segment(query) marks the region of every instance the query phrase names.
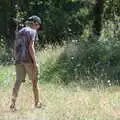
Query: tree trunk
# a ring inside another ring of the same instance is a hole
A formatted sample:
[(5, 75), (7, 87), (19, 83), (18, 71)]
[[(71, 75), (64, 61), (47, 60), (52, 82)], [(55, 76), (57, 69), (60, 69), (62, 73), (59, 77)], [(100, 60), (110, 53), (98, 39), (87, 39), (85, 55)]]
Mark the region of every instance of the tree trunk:
[(93, 35), (97, 36), (98, 38), (101, 34), (102, 26), (102, 17), (104, 6), (104, 0), (96, 0), (96, 4), (93, 10), (94, 10), (94, 16), (93, 29)]

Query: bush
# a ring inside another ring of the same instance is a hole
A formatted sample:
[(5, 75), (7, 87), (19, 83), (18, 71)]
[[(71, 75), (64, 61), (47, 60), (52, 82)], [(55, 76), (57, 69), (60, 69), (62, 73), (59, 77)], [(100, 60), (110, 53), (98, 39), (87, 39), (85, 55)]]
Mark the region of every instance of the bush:
[[(60, 82), (65, 82), (63, 83), (67, 84), (73, 81), (85, 82), (91, 80), (93, 80), (93, 83), (96, 82), (95, 79), (98, 78), (98, 83), (104, 82), (105, 84), (109, 82), (116, 83), (118, 83), (120, 78), (120, 68), (119, 70), (120, 62), (120, 40), (119, 40), (117, 35), (115, 34), (114, 33), (113, 29), (110, 28), (112, 24), (111, 23), (106, 26), (104, 26), (101, 37), (100, 36), (99, 40), (92, 42), (88, 39), (82, 36), (83, 39), (79, 40), (73, 40), (73, 42), (68, 43), (64, 48), (64, 50), (57, 59), (55, 62), (52, 57), (51, 61), (47, 62), (46, 65), (48, 64), (48, 65), (44, 71), (44, 73), (43, 75), (47, 74), (47, 76), (50, 76), (46, 79), (50, 81), (53, 80)], [(53, 78), (56, 77), (57, 79)], [(106, 30), (109, 29), (109, 31)]]

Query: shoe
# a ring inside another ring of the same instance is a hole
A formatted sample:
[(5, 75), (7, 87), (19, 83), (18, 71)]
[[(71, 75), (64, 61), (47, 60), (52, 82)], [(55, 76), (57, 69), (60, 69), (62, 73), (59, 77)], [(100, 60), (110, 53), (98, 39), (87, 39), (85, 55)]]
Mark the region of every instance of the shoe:
[(35, 103), (35, 108), (42, 108), (42, 106), (43, 106), (41, 102), (40, 102), (36, 104)]
[(15, 104), (11, 104), (10, 106), (10, 110), (13, 112), (17, 111), (16, 106), (15, 108)]

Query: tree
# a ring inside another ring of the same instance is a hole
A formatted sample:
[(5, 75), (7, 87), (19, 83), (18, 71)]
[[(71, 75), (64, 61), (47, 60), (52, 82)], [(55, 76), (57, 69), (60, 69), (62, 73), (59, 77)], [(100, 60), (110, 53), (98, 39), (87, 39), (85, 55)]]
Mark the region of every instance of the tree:
[(14, 20), (14, 19), (16, 16), (15, 6), (13, 5), (15, 5), (13, 0), (1, 0), (0, 3), (1, 7), (0, 8), (0, 15), (2, 19), (0, 19), (0, 25), (1, 27), (0, 32), (0, 36), (3, 37), (4, 35), (5, 41), (6, 39), (5, 43), (7, 47), (12, 45), (12, 44), (11, 40), (12, 42), (14, 38), (14, 34), (16, 27)]
[(94, 10), (94, 15), (93, 28), (93, 34), (96, 36), (100, 36), (101, 35), (102, 23), (102, 18), (104, 7), (104, 0), (96, 0), (96, 2), (95, 6), (93, 10)]

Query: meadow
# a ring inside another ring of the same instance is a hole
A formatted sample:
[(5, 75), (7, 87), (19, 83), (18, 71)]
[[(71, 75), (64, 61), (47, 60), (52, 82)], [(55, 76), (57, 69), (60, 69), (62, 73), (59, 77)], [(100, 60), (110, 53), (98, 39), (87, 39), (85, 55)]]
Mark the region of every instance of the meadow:
[[(120, 88), (118, 85), (114, 85), (106, 86), (102, 84), (98, 84), (91, 86), (91, 83), (84, 83), (84, 85), (83, 85), (77, 81), (72, 81), (67, 84), (63, 84), (62, 82), (59, 82), (61, 78), (56, 74), (52, 77), (53, 81), (48, 81), (49, 76), (46, 75), (52, 74), (49, 72), (45, 75), (44, 72), (47, 71), (50, 66), (55, 65), (55, 63), (63, 50), (63, 48), (57, 48), (55, 49), (46, 49), (38, 53), (37, 55), (39, 59), (38, 60), (40, 66), (39, 85), (40, 96), (45, 106), (43, 108), (39, 109), (35, 109), (33, 106), (33, 98), (31, 81), (27, 79), (26, 81), (21, 87), (17, 102), (17, 106), (18, 110), (14, 113), (9, 110), (10, 101), (11, 97), (12, 89), (15, 79), (14, 65), (4, 66), (0, 66), (0, 120), (120, 120)], [(89, 82), (91, 81), (93, 80), (89, 80)], [(46, 77), (47, 79), (45, 82)]]

